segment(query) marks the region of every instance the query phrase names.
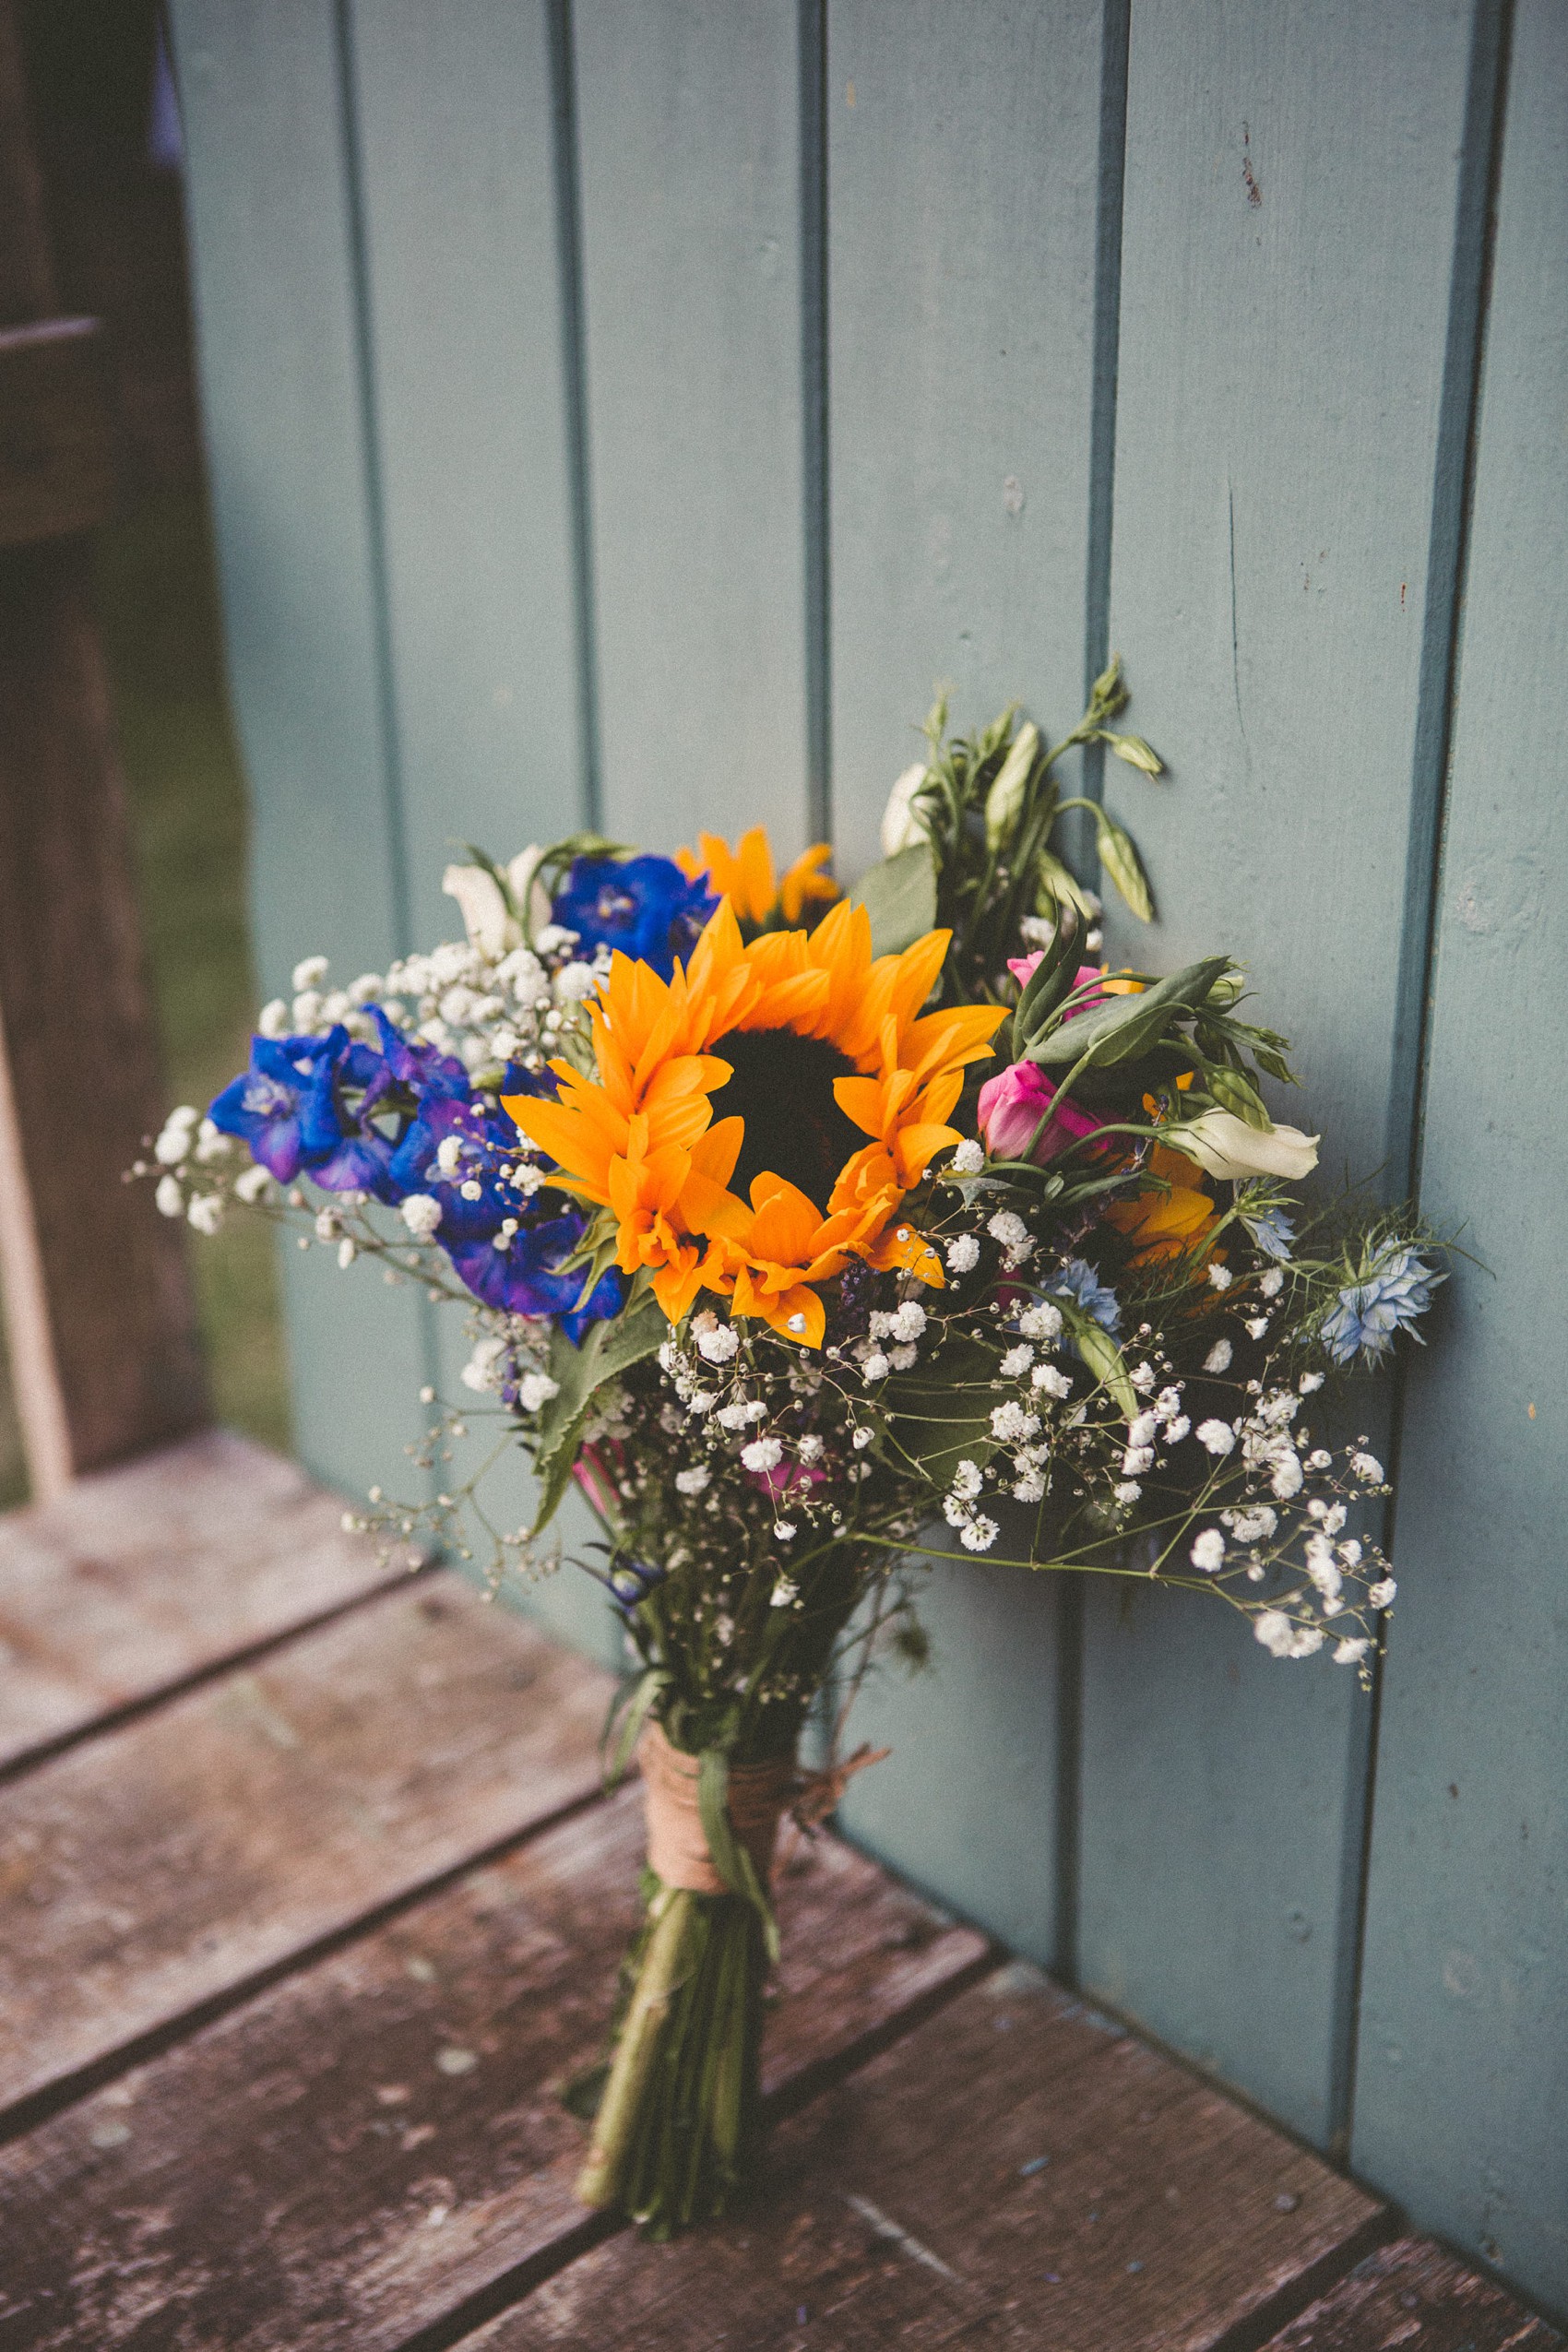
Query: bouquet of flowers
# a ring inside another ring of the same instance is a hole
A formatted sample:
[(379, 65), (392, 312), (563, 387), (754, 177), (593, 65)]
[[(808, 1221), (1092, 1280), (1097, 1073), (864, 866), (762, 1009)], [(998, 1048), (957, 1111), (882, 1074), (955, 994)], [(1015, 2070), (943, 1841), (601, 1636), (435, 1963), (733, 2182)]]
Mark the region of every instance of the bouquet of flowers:
[[(1054, 771), (1069, 745), (1096, 742), (1152, 778), (1158, 756), (1115, 724), (1127, 696), (1114, 664), (1071, 735), (1052, 748), (1012, 708), (973, 740), (952, 740), (939, 702), (923, 757), (893, 788), (878, 864), (845, 897), (818, 845), (778, 878), (763, 832), (655, 857), (590, 836), (448, 870), (467, 936), (335, 990), (319, 956), (262, 1014), (248, 1068), (201, 1114), (177, 1111), (155, 1143), (158, 1206), (211, 1232), (233, 1204), (296, 1220), (344, 1266), (367, 1256), (467, 1311), (473, 1346), (463, 1382), (531, 1457), (539, 1498), (530, 1527), (491, 1526), (472, 1482), (428, 1505), (373, 1497), (362, 1516), (389, 1551), (427, 1525), (469, 1559), (476, 1516), (493, 1539), (493, 1578), (525, 1571), (574, 1483), (600, 1531), (588, 1567), (622, 1617), (631, 1660), (613, 1756), (639, 1753), (649, 1819), (644, 1925), (627, 1963), (610, 2061), (587, 2093), (594, 2131), (580, 2192), (666, 2233), (724, 2207), (754, 2144), (763, 1988), (776, 1943), (769, 1876), (781, 1816), (820, 1823), (866, 1752), (803, 1771), (797, 1751), (820, 1700), (838, 1722), (873, 1655), (921, 1656), (915, 1562), (947, 1544), (1012, 1567), (1150, 1577), (1241, 1610), (1276, 1658), (1327, 1654), (1366, 1678), (1394, 1582), (1354, 1511), (1387, 1489), (1364, 1439), (1334, 1444), (1308, 1426), (1326, 1381), (1384, 1359), (1443, 1278), (1410, 1218), (1349, 1204), (1309, 1212), (1294, 1189), (1315, 1165), (1317, 1138), (1272, 1121), (1260, 1082), (1290, 1080), (1284, 1039), (1243, 1018), (1244, 977), (1223, 951), (1171, 974), (1105, 968), (1096, 900), (1062, 857), (1062, 821), (1076, 807), (1097, 829), (1099, 860), (1137, 917), (1153, 909), (1134, 843), (1098, 803), (1063, 799)], [(467, 1428), (455, 1408), (431, 1429), (426, 1470)]]

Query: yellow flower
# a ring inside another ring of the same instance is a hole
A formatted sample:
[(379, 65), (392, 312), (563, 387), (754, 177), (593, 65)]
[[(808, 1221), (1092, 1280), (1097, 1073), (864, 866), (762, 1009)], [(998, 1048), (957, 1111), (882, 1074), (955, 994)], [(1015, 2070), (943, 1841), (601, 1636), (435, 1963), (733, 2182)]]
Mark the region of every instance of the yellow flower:
[(593, 1078), (557, 1060), (559, 1100), (508, 1097), (505, 1106), (521, 1131), (564, 1171), (556, 1182), (612, 1215), (618, 1264), (628, 1275), (647, 1267), (661, 1309), (674, 1322), (705, 1288), (807, 1347), (821, 1345), (826, 1316), (818, 1288), (857, 1256), (879, 1267), (901, 1265), (940, 1285), (936, 1254), (898, 1212), (934, 1154), (960, 1140), (948, 1123), (968, 1063), (983, 1056), (1003, 1012), (988, 1005), (922, 1015), (921, 1010), (940, 970), (950, 934), (933, 931), (900, 955), (873, 958), (868, 914), (841, 901), (814, 930), (770, 931), (746, 944), (726, 899), (671, 981), (618, 954), (589, 1013), (597, 1061)]
[(823, 909), (841, 897), (837, 885), (823, 869), (832, 854), (829, 844), (818, 843), (802, 854), (778, 882), (766, 831), (758, 826), (743, 835), (732, 852), (721, 837), (701, 832), (697, 852), (684, 847), (675, 851), (675, 862), (691, 880), (707, 873), (713, 894), (729, 898), (742, 925), (754, 932), (778, 916), (785, 928), (814, 924)]

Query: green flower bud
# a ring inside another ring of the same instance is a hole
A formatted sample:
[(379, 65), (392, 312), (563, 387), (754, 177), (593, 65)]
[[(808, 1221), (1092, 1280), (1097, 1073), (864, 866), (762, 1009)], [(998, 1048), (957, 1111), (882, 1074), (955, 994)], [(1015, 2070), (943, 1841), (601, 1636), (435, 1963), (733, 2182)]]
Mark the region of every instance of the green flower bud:
[(989, 790), (985, 811), (987, 847), (994, 853), (1008, 840), (1020, 817), (1030, 774), (1039, 751), (1039, 729), (1030, 721), (1020, 730)]

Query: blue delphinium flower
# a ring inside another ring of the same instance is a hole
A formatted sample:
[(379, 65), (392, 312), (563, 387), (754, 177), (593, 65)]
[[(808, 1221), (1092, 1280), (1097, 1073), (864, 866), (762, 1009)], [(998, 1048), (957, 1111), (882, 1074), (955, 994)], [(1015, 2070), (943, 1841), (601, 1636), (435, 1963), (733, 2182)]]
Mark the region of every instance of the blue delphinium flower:
[(1420, 1340), (1415, 1323), (1429, 1308), (1433, 1289), (1445, 1277), (1428, 1265), (1412, 1245), (1403, 1244), (1389, 1252), (1364, 1278), (1343, 1287), (1321, 1326), (1321, 1336), (1333, 1360), (1343, 1367), (1359, 1356), (1370, 1364), (1388, 1353), (1398, 1332), (1405, 1330)]
[(1071, 1297), (1110, 1333), (1115, 1334), (1120, 1323), (1121, 1306), (1114, 1290), (1101, 1284), (1098, 1270), (1081, 1259), (1073, 1259), (1062, 1268), (1053, 1288), (1058, 1294)]
[(1297, 1238), (1297, 1230), (1291, 1219), (1282, 1210), (1273, 1208), (1255, 1216), (1243, 1216), (1242, 1220), (1255, 1243), (1266, 1255), (1279, 1262), (1289, 1262)]
[(419, 1192), (436, 1201), (442, 1214), (435, 1233), (457, 1274), (472, 1294), (495, 1310), (529, 1316), (554, 1315), (576, 1345), (591, 1322), (619, 1313), (626, 1292), (622, 1276), (607, 1271), (579, 1308), (584, 1269), (562, 1265), (579, 1244), (588, 1219), (582, 1211), (546, 1187), (526, 1194), (501, 1175), (522, 1147), (515, 1125), (471, 1098), (460, 1101), (440, 1096), (427, 1099), (398, 1145), (390, 1170), (401, 1197)]
[(624, 860), (582, 857), (576, 860), (552, 904), (552, 921), (576, 933), (580, 947), (588, 954), (600, 945), (621, 950), (634, 960), (645, 961), (668, 980), (676, 957), (687, 956), (719, 901), (708, 892), (706, 875), (690, 880), (673, 861), (652, 854)]
[(540, 1208), (542, 1194), (524, 1211), (525, 1218), (513, 1235), (450, 1241), (442, 1234), (450, 1263), (468, 1289), (488, 1307), (522, 1316), (553, 1316), (576, 1346), (591, 1323), (617, 1315), (625, 1301), (625, 1279), (612, 1268), (602, 1275), (588, 1299), (578, 1305), (585, 1273), (581, 1265), (564, 1265), (579, 1243), (588, 1220), (576, 1207), (560, 1208), (560, 1195), (552, 1195), (555, 1214)]
[(230, 1083), (211, 1103), (208, 1115), (221, 1131), (244, 1140), (255, 1158), (280, 1182), (290, 1183), (303, 1171), (325, 1164), (344, 1140), (334, 1091), (338, 1064), (349, 1043), (346, 1030), (337, 1026), (325, 1037), (253, 1038), (249, 1068)]

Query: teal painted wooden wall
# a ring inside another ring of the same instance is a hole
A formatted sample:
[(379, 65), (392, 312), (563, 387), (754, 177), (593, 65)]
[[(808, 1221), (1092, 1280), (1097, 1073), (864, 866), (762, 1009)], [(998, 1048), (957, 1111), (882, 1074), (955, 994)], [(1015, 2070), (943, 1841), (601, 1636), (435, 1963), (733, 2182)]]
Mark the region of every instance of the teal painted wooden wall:
[[(1568, 531), (1568, 12), (1559, 0), (174, 0), (204, 381), (236, 706), (254, 790), (257, 950), (269, 992), (310, 947), (355, 971), (447, 926), (438, 875), (453, 837), (510, 850), (589, 816), (655, 847), (764, 817), (789, 851), (829, 824), (852, 873), (937, 677), (974, 721), (1014, 694), (1062, 719), (1115, 643), (1170, 779), (1114, 787), (1153, 866), (1161, 961), (1221, 940), (1294, 1029), (1332, 1158), (1467, 1226), (1437, 1347), (1368, 1409), (1404, 1473), (1393, 1538), (1402, 1593), (1373, 1702), (1325, 1670), (1281, 1666), (1200, 1610), (952, 1563), (932, 1584), (935, 1672), (867, 1695), (860, 1728), (895, 1740), (897, 1764), (855, 1784), (850, 1826), (907, 1872), (1211, 2068), (1549, 2304), (1568, 2305), (1568, 1921), (1562, 1472), (1568, 1249), (1553, 1147), (1568, 1062), (1563, 546)], [(422, 1380), (453, 1373), (455, 1350), (411, 1293), (336, 1277), (322, 1255), (290, 1263), (289, 1308), (301, 1450), (347, 1490), (395, 1480)], [(557, 1577), (530, 1600), (569, 1639), (605, 1648), (592, 1598)]]

